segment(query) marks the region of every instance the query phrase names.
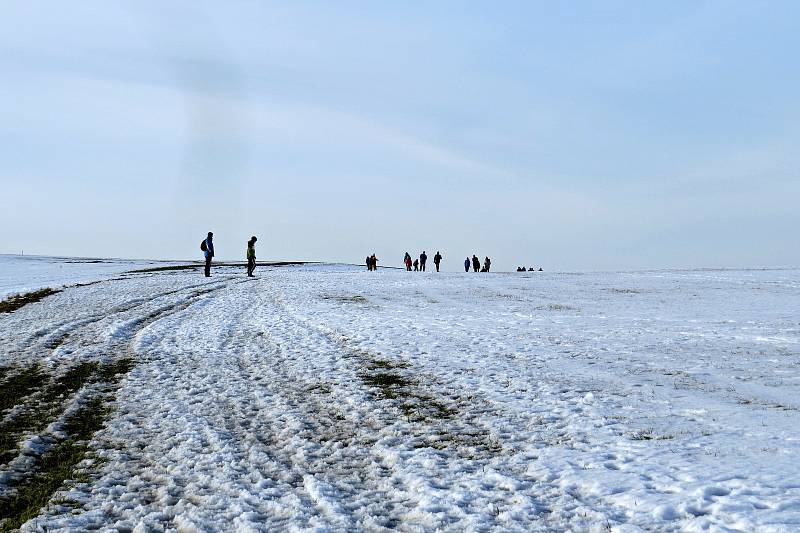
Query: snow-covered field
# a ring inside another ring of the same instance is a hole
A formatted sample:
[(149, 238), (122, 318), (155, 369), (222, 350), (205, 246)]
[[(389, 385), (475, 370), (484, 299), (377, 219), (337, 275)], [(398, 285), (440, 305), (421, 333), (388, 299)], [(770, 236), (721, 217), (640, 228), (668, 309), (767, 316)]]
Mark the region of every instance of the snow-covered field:
[[(440, 274), (381, 270), (375, 274), (351, 267), (311, 266), (262, 269), (250, 280), (240, 270), (220, 269), (208, 280), (195, 271), (129, 274), (91, 285), (71, 288), (0, 317), (0, 366), (8, 367), (4, 383), (38, 362), (51, 384), (80, 363), (132, 361), (131, 368), (115, 379), (98, 378), (65, 395), (36, 430), (18, 430), (20, 451), (0, 467), (0, 508), (47, 464), (48, 452), (69, 439), (74, 414), (94, 399), (111, 408), (72, 477), (22, 529), (28, 531), (115, 529), (122, 531), (424, 530), (601, 531), (799, 531), (800, 522), (800, 270), (717, 271), (669, 271), (569, 274), (542, 273)], [(46, 383), (0, 415), (7, 428), (46, 392)]]
[(44, 287), (56, 288), (60, 286), (91, 282), (102, 279), (106, 279), (126, 271), (178, 264), (174, 262), (139, 260), (124, 260), (89, 258), (61, 258), (37, 256), (0, 255), (0, 298), (16, 293), (35, 290)]

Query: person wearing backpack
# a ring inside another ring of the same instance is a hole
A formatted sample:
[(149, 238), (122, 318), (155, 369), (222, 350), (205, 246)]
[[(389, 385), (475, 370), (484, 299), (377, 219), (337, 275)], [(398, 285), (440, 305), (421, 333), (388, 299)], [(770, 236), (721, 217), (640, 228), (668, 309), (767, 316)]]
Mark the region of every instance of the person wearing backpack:
[(248, 277), (254, 277), (253, 273), (256, 266), (256, 258), (254, 245), (257, 240), (257, 236), (252, 236), (247, 244), (246, 258), (247, 256), (247, 273)]
[(208, 232), (206, 239), (201, 242), (200, 248), (204, 252), (205, 258), (205, 277), (211, 277), (210, 271), (212, 258), (214, 257), (213, 236), (213, 232)]

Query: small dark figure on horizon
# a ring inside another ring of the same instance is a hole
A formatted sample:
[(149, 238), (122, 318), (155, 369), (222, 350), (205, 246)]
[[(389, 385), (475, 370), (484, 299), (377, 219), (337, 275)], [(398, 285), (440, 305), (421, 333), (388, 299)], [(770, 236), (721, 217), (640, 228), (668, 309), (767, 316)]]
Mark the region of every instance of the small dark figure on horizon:
[(489, 257), (487, 256), (486, 256), (484, 261), (484, 265), (483, 267), (485, 272), (490, 272), (491, 265), (491, 261)]
[(377, 271), (377, 265), (378, 259), (374, 253), (373, 253), (371, 257), (369, 258), (370, 260), (371, 271)]
[(440, 268), (440, 262), (441, 264), (442, 257), (439, 251), (437, 251), (433, 259), (435, 265), (436, 271), (437, 272), (439, 272)]
[(251, 237), (247, 244), (247, 249), (246, 253), (247, 261), (247, 277), (254, 277), (254, 271), (256, 267), (256, 263), (255, 244), (257, 240), (257, 236), (251, 236)]
[(425, 271), (426, 267), (427, 255), (425, 251), (423, 251), (419, 258), (419, 263), (420, 271)]
[(407, 271), (411, 271), (412, 269), (412, 260), (410, 254), (406, 251), (404, 258), (404, 262)]
[(413, 269), (414, 271), (418, 271), (419, 269), (419, 261), (418, 259), (414, 259), (413, 264)]
[(205, 260), (205, 265), (204, 274), (206, 278), (211, 276), (210, 272), (212, 259), (214, 257), (213, 236), (213, 232), (208, 232), (206, 239), (201, 242), (200, 248), (204, 252)]
[(371, 256), (368, 255), (366, 258), (365, 262), (368, 269), (368, 271), (370, 271), (372, 270), (371, 265)]
[(472, 259), (473, 272), (479, 272), (480, 268), (481, 268), (480, 261), (477, 256), (473, 254)]
[(464, 262), (464, 264), (465, 272), (469, 273), (471, 261), (469, 257), (467, 257)]

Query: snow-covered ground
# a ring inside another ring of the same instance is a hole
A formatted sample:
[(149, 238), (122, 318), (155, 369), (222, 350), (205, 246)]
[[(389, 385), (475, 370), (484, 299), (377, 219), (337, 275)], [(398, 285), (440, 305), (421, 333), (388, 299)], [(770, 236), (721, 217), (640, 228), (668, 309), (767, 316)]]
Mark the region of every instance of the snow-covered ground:
[(63, 258), (38, 256), (5, 255), (0, 253), (0, 299), (10, 294), (32, 291), (46, 287), (57, 288), (66, 285), (85, 283), (108, 278), (127, 271), (176, 264), (175, 262), (139, 260), (129, 260), (86, 258)]
[[(65, 486), (23, 531), (91, 529), (209, 531), (335, 530), (698, 531), (799, 531), (800, 519), (800, 270), (694, 271), (565, 274), (545, 273), (442, 274), (316, 266), (262, 269), (250, 280), (239, 270), (221, 268), (209, 280), (192, 271), (138, 274), (66, 290), (0, 318), (0, 365), (22, 368), (38, 361), (56, 377), (82, 361), (133, 358), (136, 366), (120, 381), (112, 414), (91, 442), (92, 458), (82, 463), (92, 480)], [(65, 438), (62, 420), (92, 393), (82, 389), (66, 400), (64, 410), (38, 435), (25, 435), (21, 455), (0, 468), (0, 497), (52, 442)], [(18, 410), (2, 414), (6, 423)]]

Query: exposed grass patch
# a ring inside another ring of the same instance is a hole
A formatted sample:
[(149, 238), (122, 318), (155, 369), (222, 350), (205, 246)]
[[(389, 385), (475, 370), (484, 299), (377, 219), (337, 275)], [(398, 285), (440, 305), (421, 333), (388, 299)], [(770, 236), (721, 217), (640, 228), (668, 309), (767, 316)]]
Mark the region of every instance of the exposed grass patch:
[[(38, 515), (41, 508), (45, 506), (55, 492), (67, 482), (79, 483), (89, 481), (88, 475), (77, 470), (78, 465), (85, 459), (89, 450), (88, 442), (97, 430), (101, 429), (110, 411), (108, 404), (109, 395), (101, 393), (86, 400), (78, 409), (65, 419), (61, 429), (67, 436), (38, 458), (32, 472), (23, 479), (13, 483), (12, 490), (0, 498), (0, 531), (9, 531), (15, 529), (28, 520)], [(76, 391), (85, 384), (92, 382), (116, 384), (122, 376), (134, 367), (134, 359), (123, 358), (106, 364), (94, 362), (83, 363), (72, 368), (59, 378), (43, 394), (51, 403), (44, 414), (52, 416), (56, 407), (52, 402), (65, 394)], [(29, 424), (41, 414), (37, 405), (21, 418), (24, 422), (16, 425)], [(39, 421), (34, 427), (39, 430), (47, 421)]]
[(0, 464), (5, 464), (18, 454), (17, 444), (26, 433), (39, 431), (55, 419), (59, 412), (63, 400), (76, 392), (88, 383), (99, 382), (117, 383), (120, 377), (132, 369), (135, 362), (128, 357), (106, 364), (101, 364), (95, 361), (81, 363), (71, 368), (60, 377), (52, 381), (45, 387), (44, 374), (38, 374), (39, 380), (37, 384), (34, 377), (28, 381), (33, 388), (32, 392), (37, 389), (42, 391), (33, 398), (36, 402), (6, 423), (0, 425)]
[(367, 303), (370, 301), (363, 296), (359, 295), (336, 295), (324, 294), (320, 296), (323, 300), (331, 300), (340, 302), (345, 303)]
[(390, 361), (390, 360), (374, 358), (370, 360), (366, 363), (366, 368), (370, 370), (387, 369), (396, 369), (407, 368), (411, 365), (404, 361), (398, 362)]
[(538, 310), (561, 311), (580, 311), (580, 309), (568, 305), (562, 304), (549, 304), (546, 306), (538, 306), (534, 309)]
[(29, 395), (40, 387), (46, 378), (43, 374), (39, 365), (36, 364), (29, 367), (23, 368), (18, 372), (10, 376), (7, 381), (4, 380), (0, 389), (0, 413), (17, 405), (23, 401)]
[(625, 289), (613, 288), (609, 291), (616, 294), (637, 294), (641, 293), (641, 291), (637, 289)]
[(127, 273), (147, 273), (156, 272), (171, 271), (192, 270), (199, 269), (202, 265), (197, 264), (193, 265), (173, 265), (167, 266), (153, 267), (128, 271)]
[(671, 434), (666, 434), (660, 435), (656, 434), (652, 428), (646, 428), (632, 432), (627, 435), (631, 440), (639, 441), (656, 440), (671, 440), (675, 438), (675, 435)]
[(380, 396), (384, 399), (393, 399), (397, 398), (401, 388), (410, 385), (411, 381), (398, 374), (386, 372), (380, 372), (368, 373), (364, 372), (359, 375), (363, 382), (368, 386), (378, 389)]
[(457, 413), (457, 411), (427, 395), (418, 393), (412, 393), (404, 395), (404, 401), (400, 404), (399, 408), (408, 421), (419, 422), (434, 420), (452, 419)]
[(0, 313), (10, 313), (28, 304), (37, 302), (48, 296), (61, 292), (59, 289), (45, 288), (39, 290), (12, 296), (0, 302)]
[(46, 505), (52, 495), (56, 491), (68, 480), (76, 482), (85, 482), (89, 480), (85, 474), (77, 473), (75, 468), (86, 456), (88, 449), (87, 442), (95, 432), (101, 428), (109, 411), (101, 398), (93, 398), (88, 401), (66, 420), (63, 429), (70, 437), (57, 444), (38, 459), (36, 472), (14, 487), (10, 496), (0, 498), (0, 519), (2, 523), (0, 531), (10, 531), (17, 528), (28, 520), (38, 515), (41, 508)]
[(418, 384), (411, 379), (391, 370), (406, 368), (410, 365), (405, 362), (395, 362), (384, 359), (375, 358), (365, 362), (365, 369), (357, 375), (364, 384), (378, 390), (378, 394), (381, 399), (400, 400), (398, 408), (409, 421), (419, 422), (434, 419), (443, 419), (452, 418), (457, 412), (431, 396), (420, 392), (413, 386)]

